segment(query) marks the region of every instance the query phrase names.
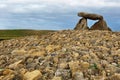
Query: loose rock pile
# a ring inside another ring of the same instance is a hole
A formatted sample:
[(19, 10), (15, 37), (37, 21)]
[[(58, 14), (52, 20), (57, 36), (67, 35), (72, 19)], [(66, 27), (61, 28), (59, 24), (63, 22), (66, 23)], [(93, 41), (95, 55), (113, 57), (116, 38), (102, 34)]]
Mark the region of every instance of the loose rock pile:
[(0, 80), (120, 80), (120, 32), (101, 31), (97, 30), (86, 31), (86, 30), (80, 31), (82, 30), (64, 30), (66, 31), (61, 31), (50, 33), (49, 35), (39, 36), (23, 37), (25, 38), (14, 39), (2, 41), (0, 43)]
[(89, 30), (89, 28), (87, 24), (87, 19), (95, 20), (99, 20), (99, 21), (95, 23), (95, 24), (91, 26), (90, 30), (106, 30), (111, 31), (111, 30), (107, 25), (107, 24), (102, 15), (95, 14), (83, 12), (78, 13), (78, 16), (81, 17), (82, 17), (79, 21), (74, 29), (75, 30)]

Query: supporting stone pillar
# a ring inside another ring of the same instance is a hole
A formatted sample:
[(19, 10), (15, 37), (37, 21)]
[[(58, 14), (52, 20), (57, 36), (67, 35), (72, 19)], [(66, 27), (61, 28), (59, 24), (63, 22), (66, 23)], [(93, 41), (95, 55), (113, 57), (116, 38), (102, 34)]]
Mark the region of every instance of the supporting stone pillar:
[(93, 25), (91, 26), (90, 30), (106, 30), (111, 31), (111, 30), (107, 25), (106, 21), (102, 19), (103, 20), (100, 20)]
[(75, 30), (88, 30), (90, 28), (88, 27), (87, 26), (87, 19), (83, 18), (79, 20), (79, 21), (74, 29)]

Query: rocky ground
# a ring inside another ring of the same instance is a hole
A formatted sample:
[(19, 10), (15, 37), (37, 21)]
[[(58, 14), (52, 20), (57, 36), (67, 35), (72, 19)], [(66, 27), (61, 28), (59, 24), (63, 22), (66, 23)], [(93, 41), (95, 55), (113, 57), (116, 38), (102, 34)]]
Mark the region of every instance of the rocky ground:
[(68, 30), (64, 30), (64, 31), (53, 32), (43, 36), (30, 36), (22, 38), (7, 40), (1, 41), (0, 44), (0, 80), (120, 80), (120, 32), (101, 31), (97, 30), (91, 31)]

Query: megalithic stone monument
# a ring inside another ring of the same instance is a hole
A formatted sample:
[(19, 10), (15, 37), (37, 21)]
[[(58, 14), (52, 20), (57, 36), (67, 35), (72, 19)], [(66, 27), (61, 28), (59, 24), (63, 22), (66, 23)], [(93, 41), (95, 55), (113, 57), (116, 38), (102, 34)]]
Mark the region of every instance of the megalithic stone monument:
[[(79, 21), (74, 29), (75, 30), (106, 30), (111, 31), (111, 30), (107, 25), (107, 24), (102, 15), (92, 13), (80, 12), (78, 14), (79, 17), (82, 17)], [(87, 19), (94, 20), (98, 20), (98, 22), (97, 22), (91, 26), (91, 28), (88, 27), (87, 23)]]

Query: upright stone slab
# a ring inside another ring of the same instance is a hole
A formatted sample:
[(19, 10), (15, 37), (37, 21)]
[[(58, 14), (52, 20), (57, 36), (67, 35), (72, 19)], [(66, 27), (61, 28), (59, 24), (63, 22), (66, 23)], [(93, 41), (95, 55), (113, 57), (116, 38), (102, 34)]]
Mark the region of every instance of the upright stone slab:
[(92, 26), (90, 29), (91, 30), (106, 30), (111, 31), (111, 30), (107, 25), (106, 21), (104, 20), (100, 20), (93, 25)]
[(87, 26), (87, 19), (83, 18), (82, 19), (81, 18), (74, 29), (75, 30), (88, 30), (89, 28)]

